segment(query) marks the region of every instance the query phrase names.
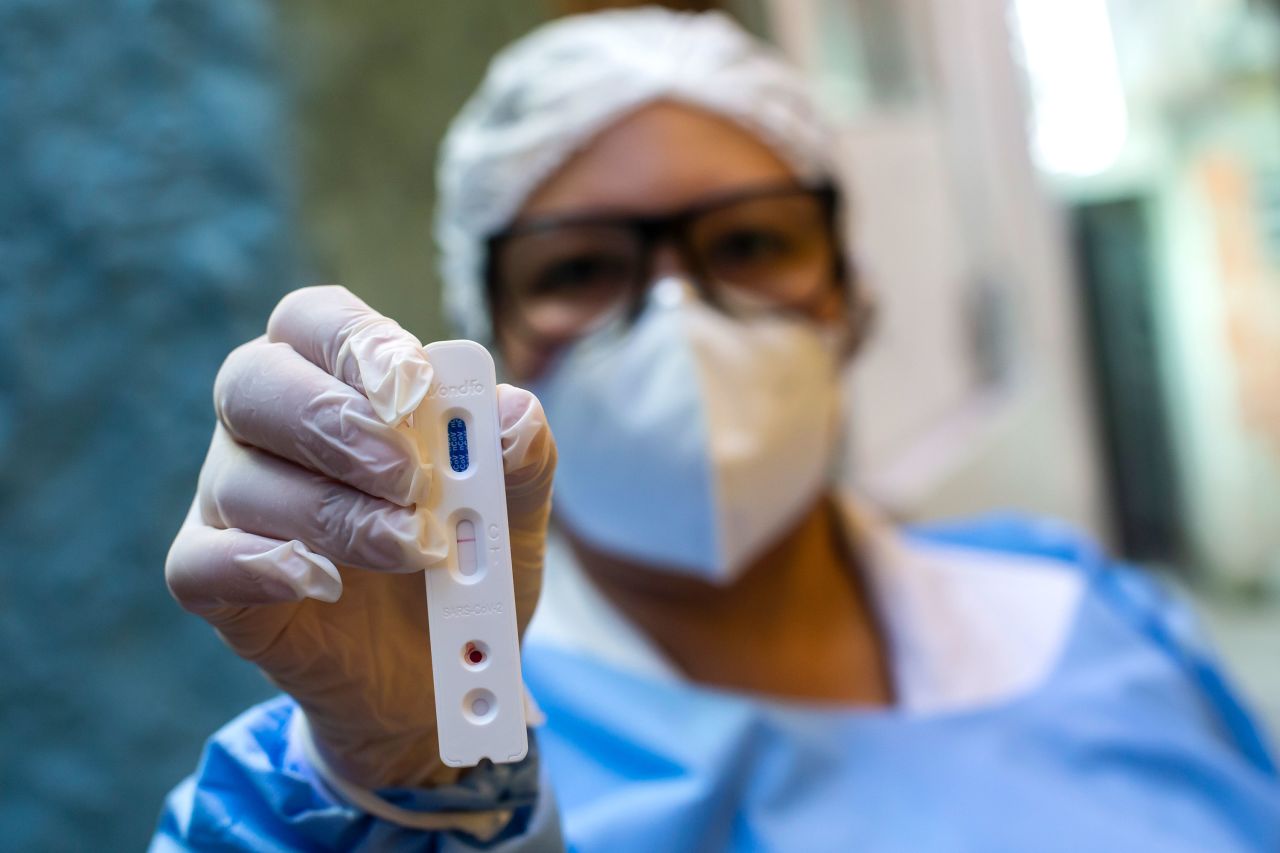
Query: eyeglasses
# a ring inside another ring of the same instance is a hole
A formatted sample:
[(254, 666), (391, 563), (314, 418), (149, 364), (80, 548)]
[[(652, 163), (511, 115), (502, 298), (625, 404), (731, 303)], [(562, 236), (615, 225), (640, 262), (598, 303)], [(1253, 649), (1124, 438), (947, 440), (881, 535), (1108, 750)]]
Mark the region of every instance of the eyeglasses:
[(665, 216), (576, 215), (535, 219), (517, 224), (488, 239), (487, 277), (490, 316), (510, 330), (546, 341), (568, 341), (592, 331), (617, 318), (630, 324), (643, 309), (646, 289), (652, 278), (655, 250), (664, 244), (674, 247), (704, 299), (727, 312), (746, 302), (770, 310), (801, 311), (830, 298), (845, 278), (836, 235), (837, 190), (830, 184), (808, 186), (791, 183), (756, 187), (711, 199)]

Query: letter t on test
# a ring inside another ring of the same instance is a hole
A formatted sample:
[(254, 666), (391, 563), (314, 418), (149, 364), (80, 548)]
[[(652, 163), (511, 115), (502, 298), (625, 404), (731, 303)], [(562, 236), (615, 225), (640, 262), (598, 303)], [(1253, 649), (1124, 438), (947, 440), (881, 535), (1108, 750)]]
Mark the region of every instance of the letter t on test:
[(490, 545), (488, 549), (490, 564), (493, 565), (497, 564), (502, 559), (504, 544), (498, 526), (495, 524), (489, 527), (488, 532)]
[(487, 350), (476, 342), (461, 340), (431, 343), (424, 348), (436, 375), (425, 399), (412, 416), (412, 424), (424, 443), (435, 470), (426, 506), (449, 536), (449, 551), (445, 564), (425, 570), (425, 582), (441, 761), (450, 766), (474, 766), (484, 757), (501, 764), (523, 760), (528, 748), (517, 629), (494, 364)]

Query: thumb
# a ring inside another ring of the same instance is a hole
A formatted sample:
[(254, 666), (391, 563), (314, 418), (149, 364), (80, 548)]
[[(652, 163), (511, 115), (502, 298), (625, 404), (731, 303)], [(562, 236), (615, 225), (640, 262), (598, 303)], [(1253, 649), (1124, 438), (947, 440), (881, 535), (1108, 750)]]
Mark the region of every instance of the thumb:
[(557, 459), (556, 447), (541, 404), (530, 391), (502, 383), (497, 389), (501, 441), (510, 526), (521, 525), (523, 515), (549, 509), (552, 483)]
[(522, 632), (532, 614), (540, 591), (548, 522), (550, 518), (552, 487), (557, 457), (556, 446), (540, 402), (530, 391), (501, 383), (497, 389), (501, 441), (505, 478), (509, 528), (518, 620)]

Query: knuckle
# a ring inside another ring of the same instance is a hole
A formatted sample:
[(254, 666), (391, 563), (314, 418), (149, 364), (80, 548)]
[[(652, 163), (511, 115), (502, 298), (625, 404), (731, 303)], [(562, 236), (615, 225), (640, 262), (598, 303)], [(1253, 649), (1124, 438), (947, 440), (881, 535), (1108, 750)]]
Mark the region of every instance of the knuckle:
[(300, 302), (305, 302), (308, 298), (308, 292), (312, 288), (302, 288), (293, 291), (282, 297), (276, 305), (269, 316), (266, 329), (269, 339), (278, 339), (279, 330), (282, 325), (288, 323), (293, 314), (297, 312)]
[(367, 513), (361, 506), (359, 496), (350, 489), (336, 483), (328, 483), (320, 490), (314, 518), (316, 540), (325, 543), (336, 552), (350, 556), (359, 551), (365, 536), (365, 517)]
[(256, 486), (254, 473), (257, 462), (253, 450), (238, 443), (222, 429), (218, 429), (197, 479), (195, 503), (199, 518), (207, 525), (217, 528), (228, 528), (228, 513), (233, 512), (241, 495), (251, 494)]
[(181, 601), (182, 597), (181, 583), (182, 571), (180, 559), (175, 552), (180, 546), (181, 531), (171, 546), (164, 561), (164, 576), (167, 587), (171, 595), (177, 600)]
[(184, 609), (190, 610), (199, 596), (199, 590), (194, 582), (189, 564), (189, 556), (186, 540), (185, 527), (174, 540), (165, 559), (164, 570), (165, 583), (171, 597)]
[(315, 518), (317, 539), (326, 543), (333, 553), (343, 554), (352, 562), (367, 568), (393, 568), (399, 564), (403, 550), (393, 531), (395, 509), (382, 505), (378, 499), (369, 497), (338, 484), (331, 484), (321, 492)]
[(226, 415), (234, 412), (237, 401), (245, 395), (246, 383), (255, 381), (265, 372), (270, 373), (273, 359), (282, 345), (268, 343), (264, 338), (258, 337), (239, 345), (228, 353), (215, 376), (213, 391), (215, 411), (219, 418), (226, 423)]
[(332, 393), (323, 393), (308, 398), (300, 413), (300, 423), (303, 428), (298, 434), (299, 445), (317, 468), (339, 479), (347, 479), (357, 474), (359, 467), (350, 449), (362, 442), (360, 431), (350, 410), (354, 399), (337, 399)]
[(286, 322), (318, 298), (322, 297), (328, 286), (306, 286), (292, 291), (286, 294), (280, 299), (269, 317), (267, 327), (269, 332), (281, 323)]
[(290, 361), (298, 357), (288, 344), (267, 342), (263, 337), (239, 346), (227, 356), (215, 379), (213, 396), (216, 417), (238, 440), (265, 427), (279, 426), (293, 416), (287, 407), (280, 405), (281, 396), (296, 384)]
[(311, 466), (349, 485), (381, 496), (398, 497), (411, 481), (418, 462), (409, 443), (373, 415), (366, 400), (353, 392), (322, 394), (309, 400), (303, 409), (300, 421), (305, 428), (298, 433), (300, 447)]
[(225, 357), (216, 374), (213, 389), (215, 411), (221, 417), (229, 401), (233, 396), (241, 371), (241, 365), (245, 359), (246, 353), (251, 351), (254, 341), (249, 341), (236, 347)]
[(267, 325), (267, 334), (270, 339), (277, 340), (282, 336), (283, 330), (310, 316), (317, 306), (354, 299), (354, 295), (344, 286), (335, 284), (305, 286), (292, 291), (281, 298), (269, 317)]

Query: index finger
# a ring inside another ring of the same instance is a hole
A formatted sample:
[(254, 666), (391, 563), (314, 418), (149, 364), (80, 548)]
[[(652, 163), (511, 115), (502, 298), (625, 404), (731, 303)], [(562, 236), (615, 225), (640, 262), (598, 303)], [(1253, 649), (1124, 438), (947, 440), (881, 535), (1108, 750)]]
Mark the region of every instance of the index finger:
[(392, 320), (378, 313), (343, 286), (331, 285), (303, 288), (286, 295), (275, 308), (268, 322), (267, 340), (287, 344), (306, 359), (365, 395), (377, 415), (388, 424), (397, 424), (418, 407), (431, 385), (433, 371), (419, 340)]

